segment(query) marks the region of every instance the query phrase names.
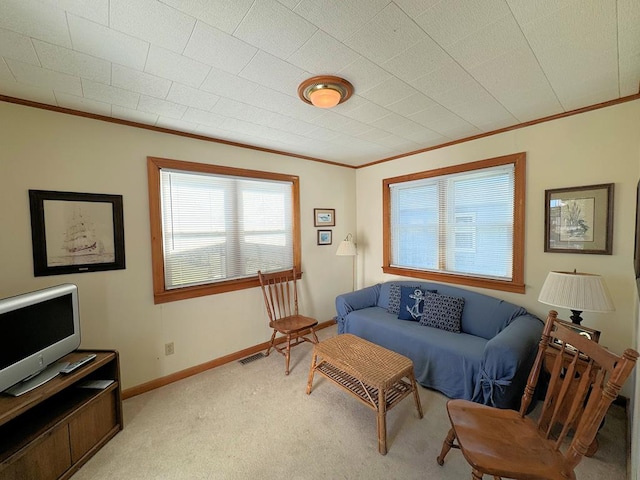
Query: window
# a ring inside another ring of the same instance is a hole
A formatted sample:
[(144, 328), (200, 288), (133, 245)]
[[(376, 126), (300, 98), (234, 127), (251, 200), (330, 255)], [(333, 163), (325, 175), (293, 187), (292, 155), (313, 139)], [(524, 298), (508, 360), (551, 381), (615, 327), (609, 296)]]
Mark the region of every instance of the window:
[(384, 218), (383, 226), (384, 246), (383, 271), (386, 273), (523, 293), (524, 289), (523, 261), (524, 241), (524, 198), (525, 153), (519, 153), (502, 157), (383, 180)]
[(152, 244), (154, 292), (155, 303), (159, 303), (258, 286), (257, 272), (287, 270), (300, 266), (298, 177), (292, 176), (148, 157), (148, 166)]

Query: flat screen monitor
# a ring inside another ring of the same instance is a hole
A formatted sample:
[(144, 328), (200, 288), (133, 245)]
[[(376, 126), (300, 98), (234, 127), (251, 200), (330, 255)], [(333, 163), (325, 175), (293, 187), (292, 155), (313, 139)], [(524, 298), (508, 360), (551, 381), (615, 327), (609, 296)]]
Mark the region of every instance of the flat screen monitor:
[(80, 344), (80, 329), (77, 285), (63, 284), (0, 300), (0, 391), (13, 395), (19, 395), (28, 391), (55, 377), (64, 365), (54, 363), (62, 357), (78, 348)]

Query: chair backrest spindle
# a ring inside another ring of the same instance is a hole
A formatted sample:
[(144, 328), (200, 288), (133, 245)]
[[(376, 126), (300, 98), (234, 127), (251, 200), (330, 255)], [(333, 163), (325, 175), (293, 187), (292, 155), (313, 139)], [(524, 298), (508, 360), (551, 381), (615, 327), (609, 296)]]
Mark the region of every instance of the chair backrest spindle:
[(266, 273), (258, 272), (259, 278), (261, 283), (268, 315), (271, 322), (275, 322), (282, 318), (298, 315), (297, 281), (297, 272), (295, 268), (284, 272)]
[(611, 403), (617, 397), (622, 385), (631, 372), (639, 355), (635, 350), (627, 349), (621, 357), (609, 351), (594, 341), (582, 335), (569, 324), (557, 319), (557, 312), (551, 310), (539, 344), (538, 352), (525, 389), (521, 404), (520, 415), (525, 415), (531, 403), (537, 383), (543, 370), (548, 373), (548, 381), (547, 390), (537, 422), (539, 431), (545, 438), (552, 439), (556, 450), (560, 450), (569, 433), (573, 431), (573, 439), (564, 453), (566, 473), (572, 471), (582, 458), (593, 441), (600, 425)]

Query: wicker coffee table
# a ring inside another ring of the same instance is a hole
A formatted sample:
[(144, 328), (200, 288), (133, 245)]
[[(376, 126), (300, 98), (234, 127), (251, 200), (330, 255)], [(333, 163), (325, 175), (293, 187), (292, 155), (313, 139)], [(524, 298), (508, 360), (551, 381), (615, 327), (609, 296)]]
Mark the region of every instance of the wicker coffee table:
[(350, 334), (341, 334), (316, 344), (314, 348), (306, 393), (311, 393), (314, 374), (318, 372), (377, 412), (378, 449), (381, 454), (387, 454), (386, 437), (386, 412), (396, 405), (404, 398), (413, 392), (419, 418), (424, 417), (414, 375), (412, 361), (404, 356)]

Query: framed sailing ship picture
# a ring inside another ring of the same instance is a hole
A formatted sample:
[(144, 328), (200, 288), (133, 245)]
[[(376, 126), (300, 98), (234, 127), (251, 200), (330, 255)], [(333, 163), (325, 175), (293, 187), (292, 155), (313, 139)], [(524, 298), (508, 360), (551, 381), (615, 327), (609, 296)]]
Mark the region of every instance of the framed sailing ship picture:
[(42, 276), (121, 269), (125, 269), (125, 258), (122, 195), (115, 195), (35, 190), (29, 190), (34, 268), (34, 276)]

